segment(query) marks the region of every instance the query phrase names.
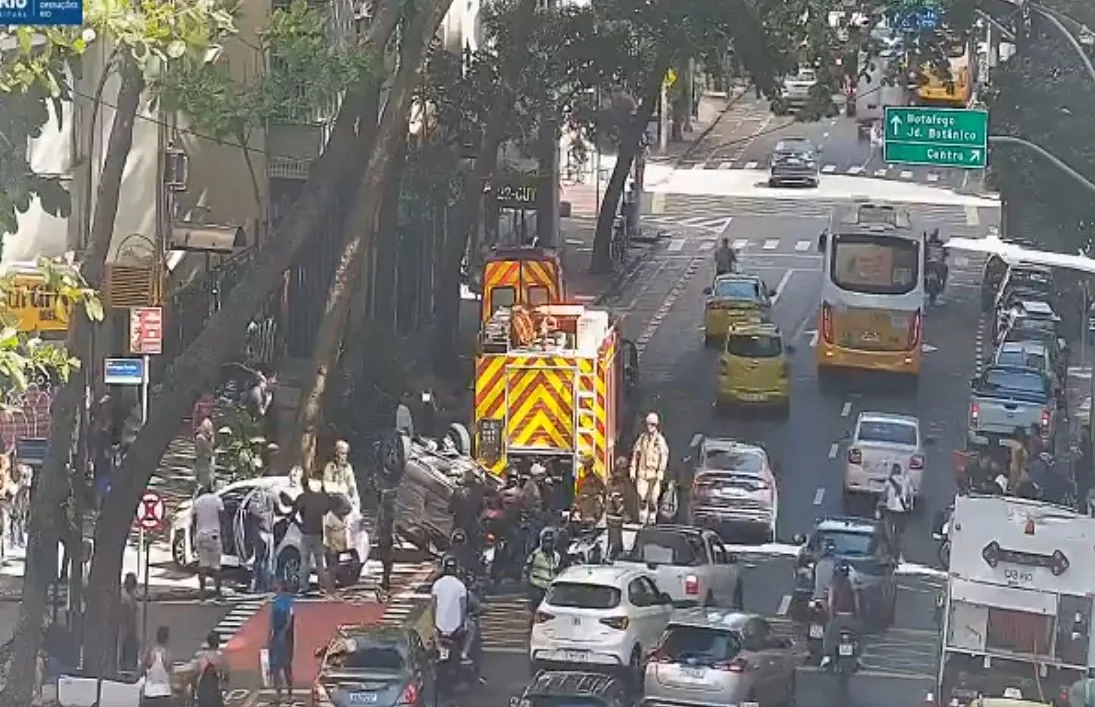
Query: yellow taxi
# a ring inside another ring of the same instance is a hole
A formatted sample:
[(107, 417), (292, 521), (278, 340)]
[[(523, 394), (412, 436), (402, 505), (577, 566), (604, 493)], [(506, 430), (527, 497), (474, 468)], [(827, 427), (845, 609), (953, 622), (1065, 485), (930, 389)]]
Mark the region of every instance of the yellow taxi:
[(704, 318), (705, 340), (708, 345), (720, 343), (731, 325), (767, 318), (770, 310), (774, 293), (759, 276), (742, 273), (729, 273), (716, 276), (711, 286), (704, 289), (706, 297)]
[(717, 396), (717, 404), (721, 409), (741, 405), (769, 405), (789, 410), (790, 370), (789, 354), (794, 352), (793, 346), (784, 343), (781, 331), (771, 322), (757, 320), (728, 326), (724, 349), (719, 361)]

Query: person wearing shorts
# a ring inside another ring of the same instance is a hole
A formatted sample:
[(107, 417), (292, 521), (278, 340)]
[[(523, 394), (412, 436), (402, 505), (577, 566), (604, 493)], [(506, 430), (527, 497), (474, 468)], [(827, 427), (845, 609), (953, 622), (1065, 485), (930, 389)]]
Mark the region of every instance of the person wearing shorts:
[(224, 512), (224, 505), (222, 499), (214, 493), (210, 487), (206, 486), (200, 489), (192, 507), (193, 526), (195, 531), (195, 543), (198, 560), (198, 574), (200, 595), (205, 598), (207, 581), (212, 578), (215, 588), (215, 594), (219, 597), (222, 591), (220, 570), (222, 553), (221, 528), (221, 517)]

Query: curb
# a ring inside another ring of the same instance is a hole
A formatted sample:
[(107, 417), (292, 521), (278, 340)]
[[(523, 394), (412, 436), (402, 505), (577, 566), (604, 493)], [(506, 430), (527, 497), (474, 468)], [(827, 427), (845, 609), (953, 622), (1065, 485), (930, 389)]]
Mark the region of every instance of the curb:
[(748, 91), (744, 90), (738, 95), (728, 99), (726, 105), (718, 114), (712, 122), (699, 133), (681, 155), (674, 159), (667, 159), (662, 163), (671, 163), (675, 169), (693, 156), (703, 142), (721, 122), (731, 109), (747, 95)]

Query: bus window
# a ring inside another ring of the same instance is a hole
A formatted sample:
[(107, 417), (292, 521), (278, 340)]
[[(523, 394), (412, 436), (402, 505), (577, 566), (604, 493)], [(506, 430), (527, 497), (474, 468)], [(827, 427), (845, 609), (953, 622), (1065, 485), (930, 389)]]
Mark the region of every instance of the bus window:
[(528, 288), (528, 304), (533, 307), (550, 304), (550, 297), (547, 288), (540, 286), (532, 286)]
[(512, 307), (516, 303), (515, 290), (511, 287), (507, 286), (505, 287), (496, 287), (491, 289), (490, 296), (490, 311), (492, 315), (500, 309)]
[(910, 292), (919, 284), (919, 245), (912, 240), (856, 234), (839, 236), (834, 240), (830, 256), (830, 269), (832, 282), (842, 289), (859, 293), (900, 295)]

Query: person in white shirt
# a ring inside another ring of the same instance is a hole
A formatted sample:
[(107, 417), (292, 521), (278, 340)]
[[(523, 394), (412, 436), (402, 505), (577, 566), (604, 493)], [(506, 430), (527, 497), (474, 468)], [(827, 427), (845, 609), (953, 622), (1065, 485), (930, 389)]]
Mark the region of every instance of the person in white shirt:
[[(462, 660), (467, 662), (474, 645), (478, 648), (478, 635), (469, 622), (469, 611), (476, 600), (458, 576), (459, 568), (457, 558), (447, 554), (443, 559), (441, 565), (442, 576), (435, 580), (431, 589), (435, 629), (439, 636), (455, 637), (461, 642)], [(478, 674), (479, 668), (479, 651), (476, 647), (476, 655), (470, 659)]]
[(142, 665), (142, 669), (144, 680), (142, 705), (149, 707), (169, 707), (172, 703), (172, 688), (171, 677), (172, 659), (168, 649), (169, 635), (169, 630), (167, 626), (159, 626), (156, 632), (155, 644), (147, 650)]
[(192, 518), (198, 562), (199, 591), (203, 598), (206, 594), (206, 582), (210, 577), (214, 582), (216, 595), (220, 597), (222, 589), (220, 572), (222, 552), (221, 533), (221, 517), (225, 510), (222, 499), (208, 487), (202, 487), (193, 503), (192, 510)]
[(413, 438), (414, 436), (414, 428), (413, 417), (409, 405), (411, 398), (410, 392), (405, 392), (396, 408), (395, 417), (395, 428), (402, 435)]
[(340, 440), (334, 444), (334, 454), (332, 460), (325, 465), (323, 473), (323, 482), (324, 490), (329, 494), (337, 494), (346, 496), (355, 512), (360, 510), (360, 502), (353, 465), (348, 460), (350, 446), (346, 441)]
[(890, 475), (886, 482), (883, 503), (883, 511), (885, 515), (886, 525), (894, 552), (900, 558), (901, 550), (901, 541), (907, 519), (913, 508), (913, 497), (910, 479), (899, 463), (894, 463), (891, 469)]

